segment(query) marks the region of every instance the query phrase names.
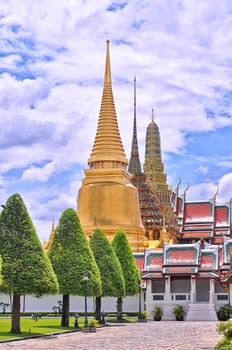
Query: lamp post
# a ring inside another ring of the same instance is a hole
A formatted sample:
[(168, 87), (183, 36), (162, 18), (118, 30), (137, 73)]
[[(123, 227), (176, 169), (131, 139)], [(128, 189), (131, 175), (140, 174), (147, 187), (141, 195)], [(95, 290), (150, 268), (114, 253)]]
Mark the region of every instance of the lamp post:
[(88, 277), (88, 273), (86, 270), (83, 274), (83, 279), (84, 295), (84, 299), (85, 297), (84, 302), (85, 300), (84, 304), (85, 306), (84, 317), (84, 325), (87, 329), (88, 325), (88, 321), (87, 310), (87, 287)]

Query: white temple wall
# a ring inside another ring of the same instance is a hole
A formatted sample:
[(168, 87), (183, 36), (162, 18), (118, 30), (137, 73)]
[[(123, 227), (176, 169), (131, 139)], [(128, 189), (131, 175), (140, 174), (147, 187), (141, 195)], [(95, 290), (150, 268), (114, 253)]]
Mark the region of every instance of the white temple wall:
[[(58, 301), (61, 300), (62, 302), (62, 295), (49, 295), (38, 298), (30, 295), (21, 296), (21, 312), (44, 312), (53, 313), (52, 306), (58, 306)], [(123, 312), (139, 312), (139, 295), (123, 298)], [(84, 312), (84, 297), (70, 295), (70, 312)], [(102, 311), (107, 312), (116, 312), (116, 306), (117, 298), (108, 298), (104, 297), (102, 300)], [(94, 297), (87, 297), (87, 306), (88, 312), (94, 312), (95, 306)], [(11, 306), (11, 299), (9, 295), (4, 294), (0, 294), (0, 302), (9, 303)], [(142, 299), (142, 311), (145, 306)], [(6, 310), (6, 312), (10, 312), (10, 305)]]

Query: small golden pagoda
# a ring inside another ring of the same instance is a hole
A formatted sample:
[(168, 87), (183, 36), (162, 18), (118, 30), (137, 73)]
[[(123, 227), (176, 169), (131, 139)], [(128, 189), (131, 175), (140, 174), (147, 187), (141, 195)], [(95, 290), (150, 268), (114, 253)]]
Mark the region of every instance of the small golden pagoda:
[(82, 181), (82, 186), (79, 191), (77, 202), (77, 212), (82, 226), (86, 235), (91, 235), (93, 231), (97, 227), (103, 231), (107, 238), (111, 240), (118, 229), (123, 230), (126, 234), (132, 250), (136, 252), (143, 251), (143, 244), (145, 237), (145, 231), (141, 219), (137, 189), (131, 184), (131, 175), (127, 170), (128, 162), (125, 155), (119, 131), (112, 89), (109, 46), (109, 41), (107, 41), (106, 58), (104, 84), (101, 106), (96, 135), (91, 155), (88, 161), (89, 168), (84, 171), (85, 177)]
[(53, 239), (55, 232), (55, 228), (54, 219), (53, 217), (52, 224), (52, 225), (49, 237), (47, 241), (45, 240), (43, 243), (43, 249), (46, 253), (47, 252), (50, 246)]

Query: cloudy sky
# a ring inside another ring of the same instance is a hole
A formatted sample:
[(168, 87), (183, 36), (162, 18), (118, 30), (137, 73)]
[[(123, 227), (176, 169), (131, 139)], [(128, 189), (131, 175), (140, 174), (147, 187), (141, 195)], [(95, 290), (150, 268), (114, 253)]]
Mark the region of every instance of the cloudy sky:
[(68, 207), (76, 208), (76, 198), (92, 147), (96, 131), (101, 99), (105, 59), (105, 41), (110, 38), (111, 64), (114, 96), (121, 136), (128, 160), (130, 155), (133, 113), (133, 78), (137, 76), (137, 121), (141, 163), (144, 161), (144, 145), (146, 128), (150, 121), (152, 107), (161, 132), (163, 162), (170, 186), (175, 188), (181, 176), (182, 181), (181, 190), (190, 185), (187, 195), (188, 200), (211, 199), (219, 185), (218, 202), (224, 203), (232, 199), (232, 0), (126, 0), (120, 1), (96, 0), (3, 0), (0, 5), (0, 200), (3, 204), (12, 193), (19, 192), (23, 198), (42, 241), (49, 236), (52, 219), (57, 223), (62, 211)]

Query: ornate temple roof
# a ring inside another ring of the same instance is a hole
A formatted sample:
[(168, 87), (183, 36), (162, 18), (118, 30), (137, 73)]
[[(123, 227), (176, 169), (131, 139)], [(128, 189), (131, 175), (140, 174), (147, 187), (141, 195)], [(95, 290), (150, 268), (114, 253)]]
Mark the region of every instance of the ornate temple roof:
[(210, 244), (205, 241), (199, 241), (189, 244), (165, 244), (163, 250), (153, 249), (146, 249), (144, 255), (143, 279), (156, 278), (162, 278), (168, 275), (176, 276), (183, 275), (196, 275), (199, 277), (208, 277), (219, 278), (219, 268), (228, 271), (228, 260), (232, 251), (232, 240), (225, 236), (224, 249), (224, 266), (227, 262), (227, 268), (223, 267), (223, 262), (219, 263), (222, 255), (222, 250), (218, 245)]
[(196, 273), (198, 270), (198, 264), (200, 249), (200, 242), (193, 244), (179, 244), (175, 245), (165, 244), (164, 247), (164, 254), (163, 273), (168, 274), (181, 274)]
[(211, 222), (213, 219), (213, 213), (214, 215), (213, 208), (213, 204), (210, 200), (206, 202), (187, 202), (185, 205), (184, 217), (186, 223), (191, 223), (198, 222), (196, 223)]
[(213, 243), (221, 243), (224, 235), (229, 236), (230, 234), (230, 210), (228, 205), (217, 205), (214, 200), (191, 202), (187, 202), (182, 198), (178, 198), (177, 204), (179, 204), (177, 208), (178, 217), (181, 222), (181, 239), (199, 239), (203, 238), (208, 240), (213, 239)]
[(88, 161), (90, 168), (93, 167), (95, 162), (102, 162), (101, 167), (108, 167), (107, 161), (113, 163), (112, 167), (123, 167), (127, 166), (128, 162), (126, 158), (120, 135), (118, 125), (112, 89), (110, 59), (109, 44), (109, 40), (107, 40), (106, 61), (105, 67), (104, 84), (100, 113), (98, 121), (98, 125), (95, 139), (93, 147), (92, 152)]

